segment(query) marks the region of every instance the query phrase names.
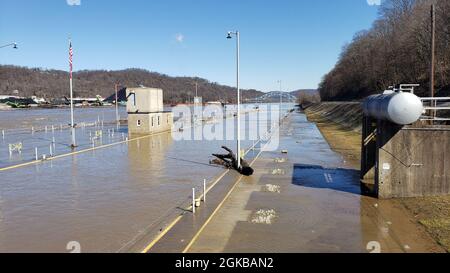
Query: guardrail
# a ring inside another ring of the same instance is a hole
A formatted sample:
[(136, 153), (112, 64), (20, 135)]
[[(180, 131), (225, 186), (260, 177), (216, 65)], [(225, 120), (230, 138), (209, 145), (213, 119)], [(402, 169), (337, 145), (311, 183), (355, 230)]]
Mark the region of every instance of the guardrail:
[(450, 121), (450, 117), (442, 117), (438, 116), (438, 111), (450, 111), (450, 97), (423, 97), (425, 98), (420, 98), (424, 106), (425, 112), (424, 116), (420, 119), (422, 120), (435, 121)]

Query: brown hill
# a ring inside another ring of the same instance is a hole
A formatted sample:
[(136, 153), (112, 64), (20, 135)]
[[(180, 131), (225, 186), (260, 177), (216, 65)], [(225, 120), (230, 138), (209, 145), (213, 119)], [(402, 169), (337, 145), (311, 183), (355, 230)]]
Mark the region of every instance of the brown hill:
[[(113, 94), (116, 82), (122, 87), (136, 87), (141, 85), (149, 87), (162, 88), (165, 92), (165, 103), (177, 103), (191, 101), (195, 93), (195, 82), (198, 82), (198, 94), (204, 98), (204, 101), (214, 101), (219, 100), (231, 102), (235, 102), (236, 92), (235, 88), (218, 84), (201, 78), (189, 77), (173, 77), (166, 75), (141, 69), (128, 69), (119, 71), (89, 70), (74, 72), (74, 92), (75, 96), (86, 97), (93, 97), (98, 94), (105, 98)], [(30, 96), (34, 95), (47, 98), (61, 98), (68, 95), (69, 91), (69, 79), (68, 72), (57, 70), (52, 70), (37, 68), (30, 68), (7, 65), (0, 65), (0, 95), (13, 95), (15, 90), (19, 91), (19, 96)], [(243, 90), (242, 95), (244, 99), (262, 96), (262, 92), (255, 90)]]

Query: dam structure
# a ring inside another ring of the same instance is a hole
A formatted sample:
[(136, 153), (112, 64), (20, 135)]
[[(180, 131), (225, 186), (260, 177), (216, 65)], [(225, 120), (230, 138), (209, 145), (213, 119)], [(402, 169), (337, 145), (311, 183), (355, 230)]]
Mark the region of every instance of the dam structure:
[(450, 131), (449, 120), (438, 116), (438, 110), (449, 110), (448, 104), (450, 98), (446, 97), (420, 98), (414, 95), (414, 88), (418, 85), (400, 85), (399, 89), (389, 90), (381, 95), (375, 95), (366, 99), (363, 106), (364, 111), (362, 131), (361, 172), (362, 185), (367, 188), (380, 198), (394, 198), (445, 195), (450, 194), (450, 162), (447, 157), (450, 152)]

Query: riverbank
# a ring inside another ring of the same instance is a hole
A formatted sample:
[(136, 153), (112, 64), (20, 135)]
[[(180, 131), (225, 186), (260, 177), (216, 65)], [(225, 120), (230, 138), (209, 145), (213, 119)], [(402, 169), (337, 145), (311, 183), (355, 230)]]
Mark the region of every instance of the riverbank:
[(255, 174), (251, 177), (244, 177), (223, 201), (217, 211), (201, 228), (184, 251), (190, 253), (252, 253), (256, 252), (273, 253), (367, 253), (373, 250), (370, 246), (374, 243), (379, 245), (382, 253), (426, 252), (430, 253), (443, 251), (423, 228), (411, 220), (404, 207), (390, 200), (380, 200), (360, 194), (359, 171), (345, 165), (341, 155), (331, 150), (315, 124), (307, 121), (304, 113), (292, 113), (283, 124), (279, 133), (280, 144), (276, 150), (264, 151), (254, 163)]
[[(339, 103), (331, 102), (313, 105), (305, 110), (309, 120), (316, 123), (333, 150), (339, 153), (345, 158), (348, 163), (356, 169), (359, 169), (361, 154), (360, 155), (362, 109), (359, 103)], [(413, 218), (415, 222), (421, 224), (433, 238), (434, 240), (445, 248), (447, 252), (450, 252), (450, 196), (444, 196), (442, 197), (408, 198), (393, 200), (406, 208)]]

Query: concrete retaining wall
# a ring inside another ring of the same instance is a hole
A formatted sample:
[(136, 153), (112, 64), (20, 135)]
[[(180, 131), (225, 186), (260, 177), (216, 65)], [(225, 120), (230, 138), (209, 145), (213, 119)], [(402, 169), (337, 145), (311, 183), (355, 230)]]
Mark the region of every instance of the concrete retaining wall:
[(450, 194), (450, 126), (406, 126), (398, 130), (386, 122), (381, 122), (379, 129), (383, 130), (383, 134), (377, 134), (378, 160), (376, 167), (376, 177), (375, 188), (380, 198), (410, 197), (445, 195)]

